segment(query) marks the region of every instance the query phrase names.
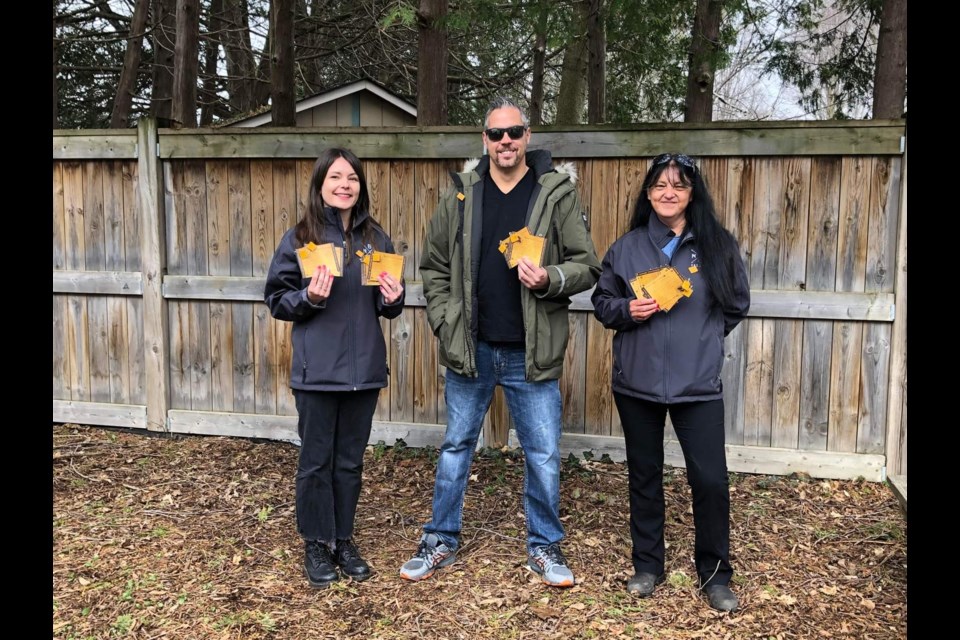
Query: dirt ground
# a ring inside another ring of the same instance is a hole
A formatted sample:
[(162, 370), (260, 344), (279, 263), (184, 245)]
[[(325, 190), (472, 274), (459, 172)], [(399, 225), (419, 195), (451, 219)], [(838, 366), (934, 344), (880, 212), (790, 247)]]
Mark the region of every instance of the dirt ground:
[(736, 639), (852, 638), (873, 639), (906, 638), (907, 539), (905, 519), (890, 488), (881, 483), (731, 474), (731, 556), (741, 608), (733, 614), (715, 613), (698, 593), (692, 557), (693, 529), (689, 490), (683, 470), (669, 470), (665, 478), (667, 506), (667, 579), (648, 600), (627, 595), (624, 583), (631, 573), (625, 464), (578, 458), (563, 462), (561, 508), (567, 534), (563, 549), (577, 578), (577, 586), (562, 590), (546, 587), (525, 566), (521, 454), (514, 450), (484, 450), (475, 461), (464, 510), (463, 544), (458, 561), (421, 584), (401, 581), (397, 570), (416, 548), (421, 524), (429, 518), (436, 450), (377, 445), (368, 448), (355, 539), (376, 573), (365, 583), (340, 582), (325, 590), (311, 590), (302, 574), (302, 544), (296, 533), (293, 495), (297, 450), (292, 444), (197, 436), (164, 436), (68, 424), (53, 426), (53, 637), (58, 639), (151, 638), (280, 639), (413, 638), (474, 640), (579, 638)]

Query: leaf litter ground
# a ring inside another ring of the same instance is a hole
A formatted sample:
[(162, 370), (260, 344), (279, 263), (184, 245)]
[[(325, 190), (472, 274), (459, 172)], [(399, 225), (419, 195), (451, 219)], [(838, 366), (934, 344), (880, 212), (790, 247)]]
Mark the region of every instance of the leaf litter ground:
[(625, 464), (573, 457), (563, 462), (561, 512), (568, 536), (562, 545), (578, 584), (563, 590), (546, 587), (525, 567), (522, 456), (518, 450), (486, 449), (476, 456), (464, 508), (463, 541), (458, 561), (423, 583), (401, 581), (397, 570), (416, 548), (421, 526), (430, 516), (436, 450), (380, 445), (368, 447), (355, 538), (376, 574), (364, 583), (340, 582), (325, 590), (310, 589), (302, 575), (302, 544), (296, 533), (293, 487), (298, 448), (292, 444), (217, 437), (161, 435), (68, 424), (53, 426), (53, 637), (58, 639), (119, 638), (313, 639), (374, 638), (480, 639), (643, 638), (680, 639), (906, 638), (906, 521), (891, 488), (881, 483), (731, 473), (731, 556), (741, 608), (731, 615), (714, 612), (698, 592), (693, 564), (693, 527), (689, 488), (682, 468), (665, 472), (667, 579), (650, 599), (628, 596), (624, 585), (631, 573)]

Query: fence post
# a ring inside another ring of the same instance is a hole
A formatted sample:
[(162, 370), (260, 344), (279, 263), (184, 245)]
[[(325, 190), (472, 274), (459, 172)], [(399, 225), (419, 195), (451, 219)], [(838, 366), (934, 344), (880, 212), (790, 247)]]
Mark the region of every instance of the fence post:
[(147, 429), (153, 431), (168, 431), (167, 412), (169, 405), (169, 370), (167, 362), (168, 328), (168, 312), (162, 289), (162, 280), (165, 269), (164, 211), (159, 196), (161, 177), (157, 146), (158, 140), (157, 120), (153, 118), (141, 118), (138, 124), (138, 174), (139, 202), (141, 214), (141, 248), (143, 283), (143, 315), (144, 361), (147, 404)]
[(907, 146), (905, 129), (901, 175), (896, 266), (895, 279), (895, 316), (892, 329), (891, 344), (891, 354), (885, 447), (887, 475), (905, 475), (907, 471), (905, 451), (906, 447), (907, 396), (906, 392), (907, 380)]

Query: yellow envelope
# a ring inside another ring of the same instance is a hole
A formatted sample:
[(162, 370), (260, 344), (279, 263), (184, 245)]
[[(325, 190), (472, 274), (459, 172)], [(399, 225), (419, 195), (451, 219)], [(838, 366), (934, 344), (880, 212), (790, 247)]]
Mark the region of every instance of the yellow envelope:
[(379, 286), (378, 275), (385, 271), (399, 283), (403, 278), (404, 256), (400, 255), (376, 251), (368, 253), (359, 250), (355, 253), (361, 258), (362, 268), (361, 277), (365, 286)]
[(526, 227), (514, 232), (500, 242), (498, 249), (504, 255), (509, 269), (516, 267), (520, 260), (525, 257), (537, 266), (541, 266), (545, 240), (541, 237), (530, 234)]
[(631, 286), (638, 298), (644, 297), (655, 299), (662, 311), (668, 311), (683, 297), (690, 297), (692, 293), (692, 283), (687, 279), (682, 278), (675, 267), (664, 267), (659, 269), (651, 270), (637, 275), (631, 282)]
[(343, 252), (342, 247), (329, 243), (318, 245), (310, 242), (295, 251), (303, 278), (312, 278), (317, 268), (322, 265), (326, 265), (329, 271), (335, 276), (342, 276)]

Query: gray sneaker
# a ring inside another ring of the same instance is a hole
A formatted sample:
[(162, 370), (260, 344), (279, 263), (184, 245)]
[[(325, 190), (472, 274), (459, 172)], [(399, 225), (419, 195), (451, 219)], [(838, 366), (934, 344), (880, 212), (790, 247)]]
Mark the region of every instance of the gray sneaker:
[(452, 564), (456, 559), (456, 551), (440, 541), (439, 537), (434, 534), (424, 534), (414, 556), (403, 565), (400, 570), (400, 576), (406, 580), (417, 581), (431, 577), (437, 569)]
[(567, 562), (557, 542), (549, 545), (534, 548), (528, 559), (528, 566), (539, 575), (544, 583), (552, 586), (563, 587), (572, 587), (575, 582), (573, 572), (567, 567)]

